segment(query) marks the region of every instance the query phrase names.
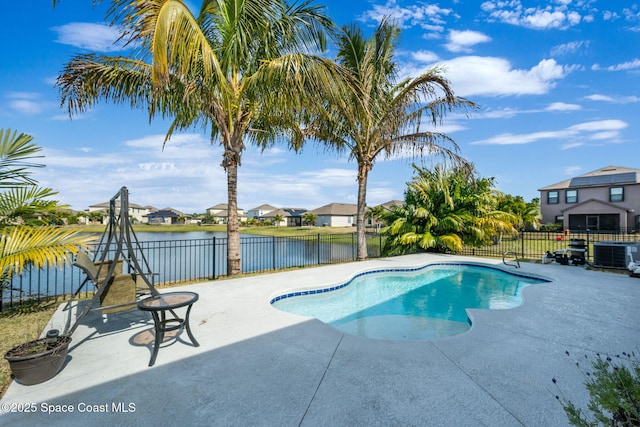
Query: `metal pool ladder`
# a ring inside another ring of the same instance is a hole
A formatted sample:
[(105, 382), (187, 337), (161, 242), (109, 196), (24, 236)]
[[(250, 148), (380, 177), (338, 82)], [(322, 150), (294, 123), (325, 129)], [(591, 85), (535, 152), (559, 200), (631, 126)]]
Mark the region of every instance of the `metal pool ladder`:
[[(512, 266), (516, 268), (520, 268), (520, 263), (516, 252), (514, 251), (507, 251), (503, 253), (503, 255), (502, 260), (505, 265)], [(515, 259), (515, 263), (517, 264), (509, 264), (505, 259), (508, 255), (512, 255)]]

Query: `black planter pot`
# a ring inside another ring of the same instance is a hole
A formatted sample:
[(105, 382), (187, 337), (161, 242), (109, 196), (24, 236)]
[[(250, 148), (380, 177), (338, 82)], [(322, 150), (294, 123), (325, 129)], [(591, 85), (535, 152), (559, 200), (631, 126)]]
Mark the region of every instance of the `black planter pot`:
[(59, 336), (52, 339), (44, 338), (24, 343), (8, 351), (4, 357), (9, 363), (14, 379), (18, 382), (24, 385), (31, 385), (40, 383), (48, 380), (54, 377), (60, 370), (66, 358), (71, 337), (67, 336)]

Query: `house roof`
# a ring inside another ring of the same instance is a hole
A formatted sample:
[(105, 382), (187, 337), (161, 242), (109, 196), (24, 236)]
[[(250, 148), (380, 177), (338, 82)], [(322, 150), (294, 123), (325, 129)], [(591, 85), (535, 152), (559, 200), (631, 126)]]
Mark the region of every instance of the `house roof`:
[(257, 207), (250, 209), (250, 211), (264, 211), (271, 212), (269, 211), (277, 210), (278, 208), (268, 204), (264, 204)]
[(640, 183), (640, 169), (636, 169), (618, 166), (611, 165), (583, 174), (570, 179), (559, 182), (539, 189), (538, 191), (572, 188), (606, 186), (618, 184), (636, 184)]
[(404, 206), (405, 202), (401, 200), (392, 200), (379, 205), (377, 205), (387, 209), (389, 209), (396, 206)]
[[(224, 203), (220, 203), (211, 207), (207, 208), (207, 210), (216, 210), (223, 211), (221, 210), (227, 211), (228, 209), (228, 204)], [(237, 210), (239, 211), (243, 210), (243, 209), (238, 207)]]
[(220, 203), (211, 207), (207, 208), (207, 210), (227, 210), (228, 208), (228, 204), (222, 203)]
[(260, 218), (272, 218), (276, 216), (276, 215), (280, 215), (284, 217), (296, 217), (301, 216), (308, 211), (303, 208), (279, 208), (281, 209), (276, 209), (260, 216)]
[(308, 212), (318, 215), (345, 216), (356, 215), (357, 211), (357, 205), (353, 204), (336, 203), (332, 203), (321, 207)]
[(167, 207), (168, 208), (160, 209), (145, 216), (149, 217), (179, 217), (184, 215), (183, 213), (177, 210)]

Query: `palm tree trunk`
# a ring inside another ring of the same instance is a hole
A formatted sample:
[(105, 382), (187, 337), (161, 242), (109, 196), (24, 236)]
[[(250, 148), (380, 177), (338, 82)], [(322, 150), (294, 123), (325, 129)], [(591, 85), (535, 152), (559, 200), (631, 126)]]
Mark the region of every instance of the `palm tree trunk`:
[(365, 228), (366, 206), (366, 192), (369, 167), (365, 164), (358, 164), (358, 188), (356, 229), (357, 233), (357, 261), (366, 260), (368, 257), (368, 253), (367, 249)]
[(241, 263), (240, 238), (237, 203), (237, 183), (238, 163), (233, 159), (227, 158), (226, 167), (227, 177), (228, 199), (227, 244), (227, 275), (230, 276), (238, 275), (242, 272)]

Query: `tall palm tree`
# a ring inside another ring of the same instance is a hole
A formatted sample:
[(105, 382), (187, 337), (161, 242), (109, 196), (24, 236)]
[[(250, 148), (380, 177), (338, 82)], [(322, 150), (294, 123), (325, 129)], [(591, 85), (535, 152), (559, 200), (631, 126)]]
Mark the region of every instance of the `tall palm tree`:
[(38, 155), (41, 148), (34, 143), (31, 136), (23, 133), (19, 134), (15, 131), (0, 129), (0, 189), (4, 190), (0, 194), (0, 278), (3, 284), (15, 274), (20, 274), (26, 266), (32, 265), (36, 268), (61, 265), (67, 261), (68, 255), (76, 253), (79, 247), (86, 247), (94, 238), (81, 235), (76, 231), (47, 226), (29, 226), (23, 224), (28, 218), (36, 216), (42, 217), (54, 214), (61, 206), (55, 201), (48, 199), (58, 193), (50, 189), (37, 187), (37, 183), (31, 176), (31, 169), (45, 166), (32, 160), (43, 156)]
[(276, 142), (279, 137), (287, 137), (292, 148), (299, 148), (306, 137), (299, 125), (300, 112), (305, 101), (304, 93), (312, 93), (329, 84), (329, 78), (320, 74), (325, 68), (317, 66), (327, 61), (311, 54), (325, 48), (325, 32), (333, 25), (319, 7), (310, 5), (310, 0), (300, 4), (290, 4), (285, 0), (203, 0), (198, 17), (194, 16), (182, 0), (112, 0), (109, 17), (114, 24), (122, 25), (125, 30), (124, 37), (136, 47), (135, 56), (125, 58), (90, 55), (78, 55), (68, 63), (58, 80), (63, 100), (71, 114), (84, 111), (100, 99), (147, 109), (151, 118), (158, 115), (172, 119), (165, 144), (174, 131), (199, 125), (210, 129), (211, 143), (218, 142), (224, 149), (221, 165), (227, 173), (228, 213), (227, 231), (228, 237), (227, 267), (229, 276), (241, 272), (239, 226), (237, 210), (237, 175), (247, 140), (265, 148)]
[(344, 27), (338, 35), (338, 49), (337, 62), (344, 71), (329, 89), (334, 90), (340, 82), (348, 90), (342, 89), (343, 96), (325, 96), (308, 124), (307, 131), (318, 139), (332, 145), (339, 151), (348, 153), (358, 164), (357, 231), (357, 260), (367, 259), (367, 251), (365, 229), (367, 179), (376, 159), (383, 153), (389, 157), (400, 154), (409, 153), (415, 156), (430, 155), (443, 156), (457, 164), (464, 164), (465, 160), (458, 155), (459, 148), (452, 139), (443, 133), (423, 130), (421, 126), (425, 119), (433, 125), (438, 125), (446, 112), (459, 109), (476, 108), (472, 102), (455, 96), (449, 82), (444, 78), (440, 69), (434, 68), (412, 79), (407, 78), (399, 81), (393, 57), (400, 32), (399, 28), (388, 20), (383, 20), (369, 39), (365, 39), (362, 30), (356, 25)]

